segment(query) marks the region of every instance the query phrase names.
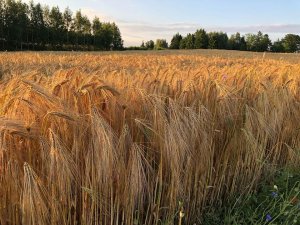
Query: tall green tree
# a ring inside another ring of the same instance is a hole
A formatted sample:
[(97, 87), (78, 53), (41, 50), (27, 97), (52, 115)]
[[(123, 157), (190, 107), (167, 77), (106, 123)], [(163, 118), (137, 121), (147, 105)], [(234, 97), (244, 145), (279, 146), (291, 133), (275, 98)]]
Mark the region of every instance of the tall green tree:
[(92, 29), (93, 35), (100, 35), (101, 33), (101, 27), (102, 25), (99, 18), (97, 17), (95, 17), (92, 23)]
[(92, 25), (92, 30), (94, 41), (93, 39), (94, 46), (100, 49), (103, 48), (103, 42), (102, 37), (103, 39), (102, 34), (103, 34), (102, 29), (102, 25), (99, 18), (97, 17), (96, 16), (93, 20)]
[(46, 32), (46, 28), (44, 20), (44, 16), (42, 7), (39, 3), (35, 5), (34, 4), (33, 2), (30, 2), (29, 8), (30, 20), (29, 33), (27, 33), (31, 36), (26, 38), (28, 38), (27, 42), (30, 40), (31, 43), (34, 51), (35, 47), (35, 45), (40, 46), (40, 47), (44, 45), (46, 41), (46, 36), (47, 36)]
[(111, 26), (111, 24), (109, 23), (104, 23), (102, 24), (103, 38), (103, 46), (104, 50), (112, 50), (113, 46), (112, 44), (113, 40), (113, 32)]
[(228, 40), (228, 49), (233, 50), (246, 50), (246, 44), (245, 37), (240, 35), (240, 34), (238, 31), (236, 34), (232, 34)]
[(5, 42), (4, 30), (5, 28), (5, 2), (4, 0), (0, 0), (0, 49), (3, 50), (4, 50)]
[(63, 37), (66, 30), (65, 31), (63, 16), (58, 6), (54, 7), (53, 6), (49, 14), (49, 23), (51, 38), (51, 43), (54, 44), (62, 44), (63, 40)]
[(278, 40), (274, 42), (271, 48), (271, 51), (274, 52), (284, 52), (285, 50), (283, 45), (283, 41), (278, 39)]
[(153, 50), (155, 46), (155, 44), (153, 40), (150, 40), (145, 43), (145, 47), (149, 50)]
[(240, 50), (241, 44), (241, 37), (240, 33), (235, 33), (237, 34), (232, 34), (229, 39), (228, 42), (228, 49), (235, 50)]
[(208, 48), (208, 44), (209, 40), (208, 36), (205, 30), (203, 29), (199, 29), (201, 30), (197, 30), (194, 35), (195, 39), (194, 48), (197, 49), (204, 49)]
[(82, 19), (82, 27), (83, 41), (83, 45), (89, 45), (90, 40), (91, 32), (92, 25), (87, 16), (83, 16)]
[(93, 19), (92, 28), (92, 32), (94, 36), (94, 42), (97, 47), (101, 49), (108, 50), (121, 50), (123, 47), (123, 41), (121, 35), (121, 33), (119, 29), (115, 23), (101, 23), (98, 17), (97, 17)]
[(5, 24), (4, 31), (9, 47), (13, 50), (23, 50), (23, 46), (24, 42), (26, 39), (26, 31), (29, 23), (28, 12), (28, 5), (25, 4), (20, 1), (8, 0), (7, 0), (5, 6), (4, 18)]
[(185, 48), (188, 49), (194, 49), (195, 45), (195, 38), (194, 34), (190, 34), (190, 33), (186, 36), (185, 41)]
[(48, 46), (50, 43), (50, 29), (51, 31), (50, 22), (50, 10), (49, 6), (44, 6), (43, 9), (43, 14), (44, 22), (46, 29), (46, 42)]
[(300, 50), (300, 37), (299, 35), (291, 34), (287, 34), (282, 40), (283, 47), (285, 52), (295, 52), (299, 50)]
[(255, 34), (246, 34), (246, 38), (247, 48), (248, 51), (257, 51), (258, 46), (257, 39)]
[(244, 36), (241, 37), (240, 46), (240, 50), (242, 51), (246, 51), (247, 49), (247, 44)]
[(182, 36), (178, 33), (174, 35), (171, 41), (170, 46), (169, 48), (172, 49), (179, 49), (180, 47), (180, 41), (182, 40)]
[(157, 39), (155, 45), (155, 49), (158, 50), (163, 49), (167, 49), (168, 48), (168, 44), (166, 40), (164, 39)]
[(72, 28), (72, 23), (73, 19), (72, 16), (73, 14), (69, 7), (67, 7), (64, 12), (63, 14), (64, 28), (66, 31), (66, 40), (68, 44), (69, 42), (69, 40), (70, 32)]
[(267, 34), (263, 34), (260, 30), (256, 35), (254, 34), (247, 34), (246, 37), (247, 46), (247, 50), (251, 51), (255, 51), (259, 52), (268, 51), (271, 49), (271, 44), (272, 44), (270, 39), (268, 35)]
[(259, 51), (263, 52), (264, 51), (269, 51), (271, 48), (272, 43), (270, 39), (268, 34), (262, 34), (262, 32), (258, 32), (258, 37), (259, 47)]
[(75, 49), (74, 44), (77, 50), (90, 50), (91, 45), (99, 45), (96, 49), (115, 50), (123, 48), (123, 42), (120, 30), (115, 23), (100, 23), (100, 21), (95, 20), (92, 25), (87, 16), (81, 14), (79, 10), (73, 18), (71, 10), (67, 7), (62, 14), (58, 7), (52, 7), (51, 9), (47, 6), (42, 7), (40, 3), (36, 4), (32, 1), (27, 4), (22, 2), (21, 0), (0, 0), (0, 49), (15, 50), (23, 50), (23, 46), (28, 48), (25, 49), (40, 50), (44, 49), (53, 50), (68, 50)]
[(123, 49), (123, 41), (121, 35), (121, 33), (119, 29), (115, 23), (112, 23), (111, 26), (113, 38), (112, 43), (112, 50), (119, 50)]
[(183, 37), (183, 38), (180, 42), (180, 49), (186, 49), (186, 45), (187, 37)]
[(75, 18), (74, 16), (73, 24), (74, 30), (76, 34), (76, 45), (78, 49), (78, 45), (83, 44), (83, 42), (81, 42), (83, 35), (83, 16), (80, 9), (76, 13)]
[(218, 36), (219, 36), (217, 32), (210, 32), (208, 35), (209, 39), (208, 48), (211, 49), (216, 49), (218, 46)]
[(228, 45), (228, 37), (226, 33), (220, 32), (218, 34), (218, 43), (217, 48), (220, 49), (227, 49)]

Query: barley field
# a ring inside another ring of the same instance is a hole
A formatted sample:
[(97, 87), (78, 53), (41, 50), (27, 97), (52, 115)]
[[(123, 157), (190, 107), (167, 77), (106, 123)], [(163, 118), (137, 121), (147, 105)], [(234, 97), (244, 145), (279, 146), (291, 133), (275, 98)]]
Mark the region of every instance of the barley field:
[(83, 224), (88, 225), (125, 225), (200, 224), (203, 213), (210, 206), (221, 205), (237, 193), (246, 194), (254, 190), (262, 177), (271, 175), (282, 166), (300, 166), (300, 57), (296, 54), (243, 53), (227, 51), (166, 51), (162, 52), (104, 53), (0, 53), (0, 224), (67, 225)]

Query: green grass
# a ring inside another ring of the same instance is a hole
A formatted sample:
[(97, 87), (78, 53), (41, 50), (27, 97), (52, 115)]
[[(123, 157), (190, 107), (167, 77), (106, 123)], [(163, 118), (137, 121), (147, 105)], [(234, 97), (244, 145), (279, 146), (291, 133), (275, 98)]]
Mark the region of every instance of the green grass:
[(257, 192), (243, 197), (236, 196), (235, 200), (226, 205), (221, 208), (211, 208), (205, 215), (203, 224), (206, 225), (222, 224), (227, 225), (280, 225), (285, 225), (300, 224), (300, 175), (299, 171), (288, 169), (284, 169), (276, 172), (274, 179), (265, 178), (259, 185)]

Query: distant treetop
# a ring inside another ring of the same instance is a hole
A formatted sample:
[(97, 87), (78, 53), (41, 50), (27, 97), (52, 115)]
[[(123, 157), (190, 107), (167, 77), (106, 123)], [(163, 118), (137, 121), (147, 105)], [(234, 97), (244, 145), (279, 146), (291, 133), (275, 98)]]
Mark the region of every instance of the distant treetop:
[[(264, 34), (260, 31), (256, 34), (247, 34), (243, 36), (238, 32), (234, 34), (229, 37), (226, 33), (222, 32), (211, 32), (207, 33), (204, 29), (199, 29), (194, 33), (189, 33), (185, 36), (180, 35), (182, 34), (177, 33), (172, 37), (169, 49), (221, 49), (234, 50), (249, 51), (262, 52), (266, 51), (279, 52), (296, 52), (300, 51), (300, 36), (293, 34), (288, 34), (283, 38), (272, 43), (270, 39), (268, 34)], [(162, 39), (158, 39), (155, 46), (151, 47), (152, 48), (147, 47), (147, 41), (146, 44), (146, 49), (165, 49), (166, 45), (160, 48)], [(145, 50), (145, 48), (140, 48), (141, 50)]]

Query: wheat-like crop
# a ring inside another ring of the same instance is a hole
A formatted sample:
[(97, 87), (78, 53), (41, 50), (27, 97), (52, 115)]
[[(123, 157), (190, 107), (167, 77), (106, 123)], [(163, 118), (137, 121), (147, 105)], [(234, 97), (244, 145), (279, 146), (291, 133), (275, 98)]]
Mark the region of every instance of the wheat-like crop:
[(237, 193), (244, 194), (254, 190), (262, 177), (270, 174), (281, 166), (300, 166), (300, 62), (267, 58), (268, 54), (264, 57), (217, 57), (195, 54), (90, 54), (2, 53), (0, 60), (0, 224), (55, 224), (60, 225), (91, 224), (115, 225), (124, 224), (200, 224), (202, 215), (207, 207), (222, 204)]

